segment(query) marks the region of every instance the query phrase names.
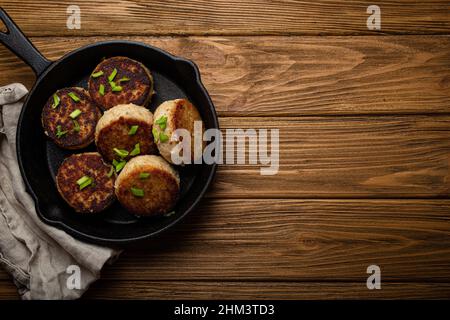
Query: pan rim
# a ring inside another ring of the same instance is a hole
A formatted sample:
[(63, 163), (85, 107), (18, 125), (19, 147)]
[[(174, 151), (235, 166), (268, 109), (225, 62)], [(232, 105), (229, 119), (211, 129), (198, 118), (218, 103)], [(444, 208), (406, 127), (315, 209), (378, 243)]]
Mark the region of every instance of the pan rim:
[(163, 227), (147, 234), (133, 237), (127, 237), (118, 239), (109, 237), (100, 237), (77, 230), (60, 220), (53, 220), (48, 218), (41, 212), (39, 204), (40, 200), (34, 191), (26, 174), (22, 156), (22, 147), (20, 141), (23, 118), (29, 106), (29, 102), (39, 84), (44, 81), (47, 74), (57, 66), (64, 62), (72, 56), (77, 54), (82, 51), (97, 47), (109, 45), (127, 45), (143, 47), (149, 50), (155, 51), (162, 55), (167, 57), (175, 63), (183, 63), (188, 64), (193, 71), (195, 77), (194, 81), (208, 102), (209, 111), (212, 115), (213, 127), (219, 130), (218, 116), (211, 98), (202, 82), (199, 70), (196, 64), (192, 61), (188, 59), (176, 56), (164, 50), (138, 41), (122, 40), (112, 40), (108, 41), (102, 41), (86, 45), (69, 52), (65, 54), (56, 61), (52, 61), (49, 65), (37, 78), (25, 100), (19, 116), (16, 132), (16, 154), (22, 178), (27, 191), (32, 197), (35, 203), (36, 212), (39, 218), (44, 222), (66, 232), (78, 239), (92, 243), (112, 245), (128, 244), (148, 239), (156, 236), (171, 228), (185, 218), (198, 204), (205, 194), (214, 179), (217, 169), (217, 162), (207, 166), (209, 169), (206, 180), (197, 196), (190, 206), (178, 217)]

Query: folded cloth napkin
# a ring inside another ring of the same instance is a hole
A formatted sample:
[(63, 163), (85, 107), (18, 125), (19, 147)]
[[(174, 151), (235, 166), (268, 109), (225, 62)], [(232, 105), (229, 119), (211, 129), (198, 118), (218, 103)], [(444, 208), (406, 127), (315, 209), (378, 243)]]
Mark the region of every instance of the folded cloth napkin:
[(29, 92), (22, 84), (12, 84), (0, 88), (0, 241), (0, 263), (12, 276), (22, 299), (75, 299), (81, 296), (92, 282), (99, 278), (101, 269), (106, 262), (112, 262), (118, 255), (120, 251), (81, 242), (60, 230), (45, 224), (37, 216), (33, 199), (26, 191), (19, 169), (15, 149), (15, 136), (18, 119), (23, 103), (22, 98)]

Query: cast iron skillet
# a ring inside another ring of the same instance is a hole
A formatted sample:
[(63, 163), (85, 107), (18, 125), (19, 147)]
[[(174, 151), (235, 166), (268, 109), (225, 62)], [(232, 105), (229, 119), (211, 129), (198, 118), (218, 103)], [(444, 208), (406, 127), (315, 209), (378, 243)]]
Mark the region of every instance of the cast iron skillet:
[[(7, 33), (0, 32), (0, 41), (34, 70), (37, 79), (24, 104), (17, 127), (17, 155), (22, 175), (28, 190), (36, 202), (36, 210), (40, 218), (47, 223), (61, 229), (82, 240), (104, 244), (123, 244), (151, 237), (169, 228), (189, 213), (201, 199), (213, 179), (217, 165), (190, 165), (179, 169), (181, 181), (181, 195), (173, 215), (159, 218), (138, 218), (130, 214), (116, 202), (111, 208), (98, 215), (81, 215), (74, 212), (58, 194), (55, 184), (55, 175), (59, 166), (65, 157), (73, 153), (59, 148), (45, 137), (40, 120), (42, 109), (46, 101), (57, 89), (70, 86), (86, 86), (87, 80), (95, 66), (105, 57), (118, 56), (126, 56), (141, 62), (150, 69), (154, 77), (156, 94), (149, 107), (152, 112), (164, 100), (186, 97), (199, 109), (206, 128), (218, 128), (218, 121), (213, 104), (206, 90), (202, 84), (197, 66), (191, 61), (179, 58), (161, 50), (141, 43), (128, 41), (111, 41), (94, 43), (71, 52), (54, 62), (47, 60), (23, 34), (6, 13), (0, 7), (0, 18), (8, 29)], [(75, 152), (82, 152), (95, 149), (94, 145)]]

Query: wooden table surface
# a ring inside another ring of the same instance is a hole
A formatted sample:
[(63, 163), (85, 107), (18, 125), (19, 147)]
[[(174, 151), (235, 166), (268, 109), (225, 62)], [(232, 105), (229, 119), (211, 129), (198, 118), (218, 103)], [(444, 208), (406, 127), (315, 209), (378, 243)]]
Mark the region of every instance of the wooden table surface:
[[(73, 1), (0, 0), (0, 4), (47, 57), (55, 59), (80, 46), (100, 40), (131, 39), (154, 45), (195, 61), (218, 112), (222, 128), (280, 128), (280, 172), (273, 176), (261, 176), (257, 165), (220, 165), (215, 183), (200, 207), (182, 223), (160, 237), (127, 250), (116, 263), (104, 270), (102, 277), (86, 294), (86, 298), (257, 298), (267, 299), (336, 298), (450, 298), (450, 5), (448, 0), (422, 1), (350, 1), (326, 0), (304, 1), (235, 0), (155, 1), (74, 1), (81, 9), (81, 30), (66, 29), (67, 8)], [(20, 81), (30, 88), (35, 80), (31, 69), (0, 45), (0, 85)], [(382, 290), (368, 290), (366, 268), (373, 263), (381, 268)], [(366, 9), (371, 3), (381, 7), (381, 31), (368, 30)], [(6, 273), (0, 271), (0, 298), (18, 298), (16, 290)]]

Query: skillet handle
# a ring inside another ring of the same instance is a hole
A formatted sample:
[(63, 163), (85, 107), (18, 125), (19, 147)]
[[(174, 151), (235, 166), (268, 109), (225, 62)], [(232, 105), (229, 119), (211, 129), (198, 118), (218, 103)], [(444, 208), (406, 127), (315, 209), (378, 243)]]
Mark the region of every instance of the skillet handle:
[(47, 60), (34, 46), (29, 40), (21, 31), (13, 21), (4, 10), (0, 6), (0, 20), (4, 23), (7, 28), (7, 32), (0, 32), (0, 42), (2, 43), (16, 55), (20, 58), (31, 67), (38, 77), (51, 63), (51, 61)]

